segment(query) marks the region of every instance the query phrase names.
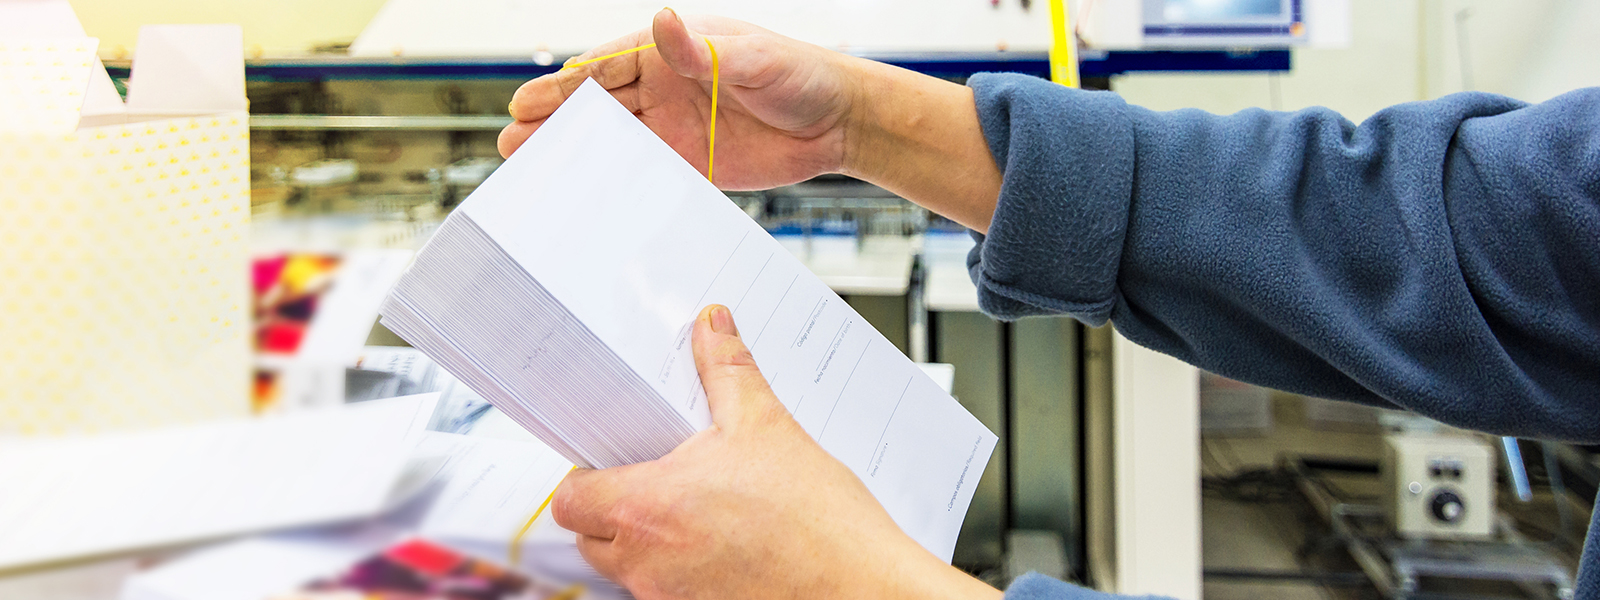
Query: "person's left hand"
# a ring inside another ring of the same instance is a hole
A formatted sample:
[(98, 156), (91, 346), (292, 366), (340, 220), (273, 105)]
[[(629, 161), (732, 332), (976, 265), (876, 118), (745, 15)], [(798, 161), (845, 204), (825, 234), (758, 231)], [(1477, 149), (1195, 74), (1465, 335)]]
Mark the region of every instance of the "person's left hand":
[(728, 308), (714, 305), (702, 311), (693, 328), (693, 350), (715, 423), (659, 460), (611, 469), (575, 471), (560, 485), (551, 507), (557, 524), (579, 534), (579, 549), (590, 564), (642, 600), (693, 598), (998, 598), (1001, 593), (944, 563), (904, 534), (853, 473), (812, 440), (773, 394), (738, 335)]

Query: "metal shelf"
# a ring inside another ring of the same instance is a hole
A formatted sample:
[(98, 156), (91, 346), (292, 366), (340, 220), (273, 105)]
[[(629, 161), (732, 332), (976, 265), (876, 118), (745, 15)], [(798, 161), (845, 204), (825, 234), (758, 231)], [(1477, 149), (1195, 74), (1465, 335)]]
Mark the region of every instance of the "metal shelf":
[(258, 130), (414, 130), (449, 131), (498, 131), (513, 122), (509, 116), (480, 115), (386, 116), (293, 115), (268, 115), (258, 114), (250, 116), (250, 128)]
[[(327, 56), (299, 58), (258, 59), (246, 61), (246, 77), (252, 81), (382, 80), (391, 79), (526, 79), (557, 71), (560, 61), (548, 65), (521, 58), (366, 58)], [(1289, 50), (1218, 51), (1084, 51), (1079, 69), (1083, 77), (1103, 77), (1134, 72), (1193, 72), (1288, 71), (1292, 64)], [(251, 115), (251, 128), (259, 130), (298, 130), (347, 131), (372, 130), (499, 131), (513, 121), (507, 116), (481, 115), (381, 116), (299, 115)], [(868, 58), (938, 77), (961, 78), (982, 72), (1010, 72), (1049, 77), (1048, 54), (1041, 52), (941, 53), (863, 54)], [(107, 66), (113, 77), (128, 77), (130, 65), (127, 61), (110, 61)]]

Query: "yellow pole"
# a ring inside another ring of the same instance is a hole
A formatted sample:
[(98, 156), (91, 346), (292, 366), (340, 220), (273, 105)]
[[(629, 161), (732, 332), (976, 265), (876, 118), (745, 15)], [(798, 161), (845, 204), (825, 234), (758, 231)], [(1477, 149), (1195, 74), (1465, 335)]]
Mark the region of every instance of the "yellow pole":
[(1078, 57), (1076, 41), (1071, 25), (1071, 18), (1064, 0), (1050, 0), (1053, 34), (1053, 41), (1050, 51), (1050, 64), (1052, 81), (1073, 88), (1079, 88)]

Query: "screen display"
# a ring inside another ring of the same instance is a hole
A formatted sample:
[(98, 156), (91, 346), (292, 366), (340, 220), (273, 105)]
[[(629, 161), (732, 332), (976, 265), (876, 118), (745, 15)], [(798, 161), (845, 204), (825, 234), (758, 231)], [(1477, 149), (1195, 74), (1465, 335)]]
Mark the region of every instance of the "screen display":
[(1142, 0), (1146, 46), (1211, 47), (1285, 47), (1304, 39), (1305, 27), (1302, 16), (1302, 0)]
[(1285, 17), (1286, 9), (1283, 0), (1162, 0), (1161, 20), (1169, 23), (1224, 22), (1234, 22), (1242, 20), (1254, 20), (1263, 18), (1274, 19)]

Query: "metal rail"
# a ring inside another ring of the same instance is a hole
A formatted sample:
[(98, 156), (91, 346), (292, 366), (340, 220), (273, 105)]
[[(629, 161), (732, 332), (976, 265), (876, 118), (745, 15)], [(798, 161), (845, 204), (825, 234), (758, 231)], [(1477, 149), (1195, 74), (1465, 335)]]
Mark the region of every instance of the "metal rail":
[(1368, 516), (1376, 512), (1375, 507), (1341, 503), (1309, 473), (1303, 461), (1295, 456), (1285, 461), (1292, 474), (1297, 485), (1317, 513), (1346, 544), (1348, 551), (1383, 597), (1392, 598), (1397, 596), (1397, 586), (1389, 571), (1388, 566), (1377, 549), (1367, 542), (1346, 519), (1352, 516)]
[(442, 131), (499, 131), (514, 121), (509, 116), (483, 115), (374, 116), (259, 114), (250, 116), (250, 128), (260, 130), (419, 130)]

